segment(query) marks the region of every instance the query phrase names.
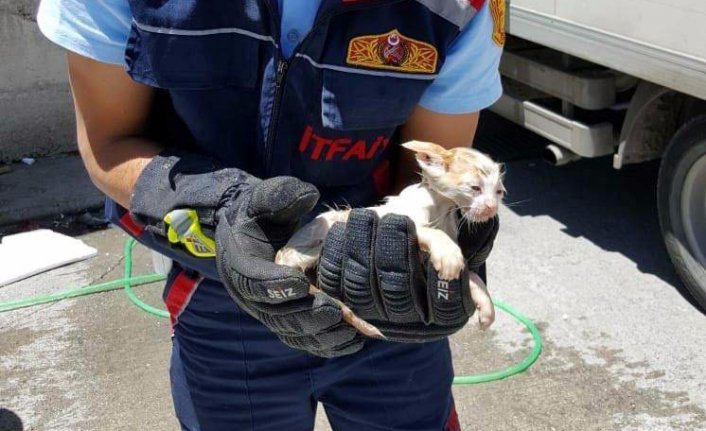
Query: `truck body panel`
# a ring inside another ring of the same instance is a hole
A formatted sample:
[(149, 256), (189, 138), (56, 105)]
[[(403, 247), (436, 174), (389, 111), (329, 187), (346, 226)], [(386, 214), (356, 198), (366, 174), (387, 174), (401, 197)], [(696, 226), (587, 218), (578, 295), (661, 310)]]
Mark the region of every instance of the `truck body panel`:
[(677, 4), (671, 4), (668, 0), (571, 0), (512, 0), (509, 4), (508, 32), (513, 35), (660, 85), (706, 100), (706, 2), (699, 0), (682, 0)]

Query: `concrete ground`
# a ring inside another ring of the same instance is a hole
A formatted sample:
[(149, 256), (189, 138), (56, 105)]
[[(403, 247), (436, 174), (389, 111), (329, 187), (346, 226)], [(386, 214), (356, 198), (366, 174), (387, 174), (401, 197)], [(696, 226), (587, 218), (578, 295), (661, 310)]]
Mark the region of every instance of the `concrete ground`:
[(30, 166), (20, 163), (10, 164), (11, 172), (0, 175), (0, 226), (17, 223), (28, 220), (46, 218), (57, 214), (79, 212), (87, 208), (94, 208), (102, 205), (104, 197), (96, 188), (92, 186), (79, 156), (75, 154), (65, 154), (54, 157), (37, 159), (35, 163)]
[[(491, 293), (519, 309), (539, 325), (544, 341), (544, 351), (538, 362), (526, 373), (504, 381), (454, 389), (463, 430), (706, 430), (706, 317), (685, 298), (661, 242), (654, 205), (655, 167), (650, 165), (614, 172), (606, 158), (555, 169), (533, 159), (508, 162), (507, 205), (501, 212), (502, 228), (488, 268)], [(169, 330), (167, 322), (147, 315), (130, 304), (121, 290), (0, 314), (0, 430), (176, 430), (167, 381)], [(98, 257), (0, 289), (0, 302), (120, 277), (121, 251), (125, 236), (113, 230), (101, 230), (80, 237), (101, 251)], [(472, 324), (452, 338), (456, 375), (480, 373), (511, 365), (529, 352), (529, 335), (502, 313), (490, 331), (482, 333)], [(136, 247), (136, 273), (151, 272), (149, 254)], [(137, 291), (150, 303), (159, 304), (160, 287), (144, 286)], [(316, 430), (329, 429), (321, 415)]]
[(38, 157), (57, 154), (75, 149), (74, 130), (74, 120), (70, 91), (67, 76), (64, 50), (51, 42), (41, 34), (35, 20), (39, 0), (0, 0), (0, 119), (0, 163), (6, 163), (24, 157)]

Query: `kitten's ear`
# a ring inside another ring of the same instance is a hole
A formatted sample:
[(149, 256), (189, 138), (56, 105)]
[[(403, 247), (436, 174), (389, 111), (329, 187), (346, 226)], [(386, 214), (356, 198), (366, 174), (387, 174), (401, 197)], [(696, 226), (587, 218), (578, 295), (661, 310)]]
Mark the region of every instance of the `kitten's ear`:
[(447, 171), (452, 157), (451, 152), (447, 150), (439, 145), (431, 143), (419, 141), (410, 141), (401, 145), (404, 147), (414, 152), (417, 160), (422, 170), (430, 173), (440, 175)]

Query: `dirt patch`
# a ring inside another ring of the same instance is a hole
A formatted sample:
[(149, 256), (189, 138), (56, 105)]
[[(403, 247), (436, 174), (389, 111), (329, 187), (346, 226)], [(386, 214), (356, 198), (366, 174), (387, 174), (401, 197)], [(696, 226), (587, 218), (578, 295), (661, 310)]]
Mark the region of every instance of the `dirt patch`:
[[(483, 385), (455, 388), (456, 403), (462, 423), (469, 429), (510, 430), (644, 430), (655, 429), (688, 430), (706, 429), (706, 410), (690, 400), (687, 392), (671, 392), (657, 388), (659, 381), (666, 376), (665, 370), (648, 369), (646, 362), (630, 362), (623, 358), (620, 350), (601, 346), (593, 348), (594, 352), (601, 361), (587, 361), (577, 349), (557, 347), (552, 341), (544, 339), (544, 351), (538, 362), (524, 374), (502, 381)], [(493, 345), (491, 332), (463, 345), (454, 347), (457, 373), (470, 370), (474, 373), (479, 364), (486, 364), (481, 368), (502, 368), (523, 358), (528, 352), (529, 336), (523, 349), (509, 355)], [(472, 359), (466, 352), (475, 352)], [(540, 328), (545, 329), (547, 324), (539, 324)]]
[(12, 15), (16, 15), (27, 20), (35, 21), (35, 16), (38, 4), (38, 0), (0, 0), (0, 13), (8, 13)]

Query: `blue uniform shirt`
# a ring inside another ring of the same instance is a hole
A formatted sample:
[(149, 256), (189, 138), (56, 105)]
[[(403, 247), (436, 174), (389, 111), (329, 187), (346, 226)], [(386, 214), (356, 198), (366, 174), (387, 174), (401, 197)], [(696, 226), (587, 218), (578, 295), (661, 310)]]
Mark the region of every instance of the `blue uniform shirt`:
[[(479, 13), (466, 28), (450, 48), (446, 60), (437, 78), (425, 92), (419, 104), (425, 108), (440, 113), (457, 114), (474, 112), (489, 107), (500, 97), (502, 90), (498, 68), (501, 50), (493, 41), (493, 21), (487, 1)], [(68, 50), (102, 62), (122, 65), (124, 61), (124, 51), (130, 28), (131, 16), (127, 0), (41, 0), (37, 19), (40, 29), (49, 39)], [(279, 0), (282, 12), (280, 47), (287, 57), (312, 26), (321, 0)]]

